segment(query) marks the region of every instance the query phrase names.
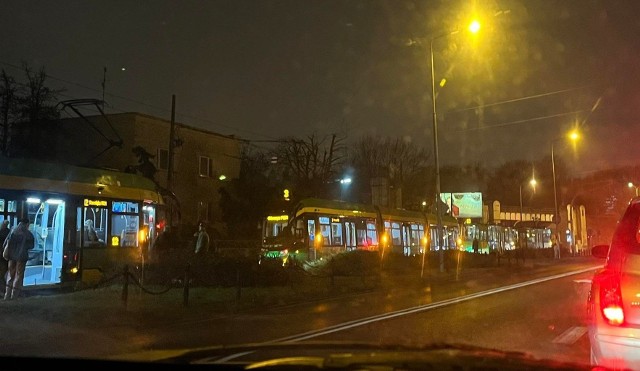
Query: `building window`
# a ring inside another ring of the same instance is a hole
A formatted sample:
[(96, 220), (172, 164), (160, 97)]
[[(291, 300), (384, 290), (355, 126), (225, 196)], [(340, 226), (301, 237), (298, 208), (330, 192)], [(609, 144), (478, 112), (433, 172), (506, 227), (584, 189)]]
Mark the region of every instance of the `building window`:
[(167, 170), (169, 165), (169, 151), (166, 149), (159, 148), (158, 150), (157, 159), (157, 168), (160, 170)]
[(200, 156), (199, 159), (199, 175), (202, 177), (210, 177), (211, 175), (212, 163), (211, 158), (204, 156)]

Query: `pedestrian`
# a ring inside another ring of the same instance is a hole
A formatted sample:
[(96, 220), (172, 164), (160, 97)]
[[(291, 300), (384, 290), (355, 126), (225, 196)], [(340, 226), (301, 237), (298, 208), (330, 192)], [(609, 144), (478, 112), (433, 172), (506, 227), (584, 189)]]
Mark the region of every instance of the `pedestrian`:
[(171, 247), (172, 243), (171, 238), (170, 226), (165, 226), (165, 227), (156, 238), (153, 242), (150, 247), (149, 255), (149, 259), (150, 263), (155, 264), (159, 264), (163, 262), (163, 258)]
[(558, 238), (554, 239), (553, 243), (554, 259), (560, 259), (560, 245), (558, 239), (556, 239)]
[(24, 274), (27, 262), (29, 258), (29, 251), (35, 247), (35, 237), (29, 229), (29, 219), (20, 219), (19, 223), (9, 234), (6, 241), (9, 252), (8, 271), (7, 288), (4, 296), (4, 300), (17, 299), (23, 286)]
[(473, 249), (474, 253), (478, 253), (479, 249), (479, 242), (477, 238), (478, 237), (474, 237), (472, 244)]
[(203, 222), (199, 222), (198, 227), (198, 231), (194, 235), (195, 238), (196, 236), (195, 253), (197, 255), (203, 255), (207, 253), (209, 248), (209, 236), (206, 230), (205, 226)]
[[(3, 258), (0, 258), (0, 296), (3, 297), (6, 291), (7, 286), (6, 281), (8, 269), (8, 261)], [(0, 246), (4, 248), (4, 243), (10, 231), (9, 226), (9, 220), (4, 220), (0, 227)]]

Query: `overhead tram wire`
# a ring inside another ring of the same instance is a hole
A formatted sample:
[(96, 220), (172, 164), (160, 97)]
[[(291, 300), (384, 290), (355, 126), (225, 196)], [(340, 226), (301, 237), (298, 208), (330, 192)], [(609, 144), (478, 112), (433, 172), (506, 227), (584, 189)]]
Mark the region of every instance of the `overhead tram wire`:
[[(274, 138), (267, 135), (249, 130), (238, 128), (228, 125), (223, 124), (206, 119), (201, 118), (188, 114), (182, 114), (178, 113), (177, 115), (182, 118), (197, 120), (206, 123), (216, 126), (222, 127), (236, 131), (239, 131), (258, 136), (268, 138)], [(105, 95), (132, 103), (151, 108), (167, 113), (171, 113), (171, 110), (165, 107), (160, 107), (130, 98), (106, 92)], [(90, 87), (71, 81), (56, 77), (46, 72), (46, 77), (66, 84), (70, 84), (80, 88), (95, 92), (102, 94), (103, 90)], [(0, 60), (0, 64), (22, 71), (25, 71), (22, 67), (9, 63)], [(123, 111), (122, 109), (116, 108), (116, 106), (110, 105), (109, 108), (122, 113), (130, 112), (130, 110)], [(68, 97), (75, 99), (77, 98), (66, 95)], [(18, 84), (24, 85), (22, 82)]]
[(479, 130), (491, 129), (509, 126), (523, 124), (535, 121), (539, 121), (553, 118), (582, 113), (587, 110), (577, 110), (579, 111), (574, 111), (544, 116), (531, 118), (527, 119), (519, 120), (503, 123), (492, 124), (481, 126), (483, 127), (464, 128), (456, 130), (449, 131), (455, 133), (463, 132)]
[(586, 85), (584, 86), (571, 88), (550, 92), (537, 94), (508, 100), (491, 103), (479, 105), (479, 106), (468, 107), (456, 110), (451, 110), (446, 113), (456, 113), (461, 112), (483, 108), (496, 106), (510, 103), (514, 103), (527, 100), (541, 98), (553, 95), (561, 94), (572, 91), (585, 89), (594, 85)]

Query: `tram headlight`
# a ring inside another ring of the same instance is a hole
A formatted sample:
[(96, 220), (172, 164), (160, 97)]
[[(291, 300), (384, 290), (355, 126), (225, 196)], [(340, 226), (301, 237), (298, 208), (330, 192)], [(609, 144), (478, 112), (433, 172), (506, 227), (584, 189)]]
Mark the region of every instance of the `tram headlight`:
[(383, 233), (381, 237), (381, 241), (383, 245), (387, 245), (389, 240), (388, 235), (385, 233)]

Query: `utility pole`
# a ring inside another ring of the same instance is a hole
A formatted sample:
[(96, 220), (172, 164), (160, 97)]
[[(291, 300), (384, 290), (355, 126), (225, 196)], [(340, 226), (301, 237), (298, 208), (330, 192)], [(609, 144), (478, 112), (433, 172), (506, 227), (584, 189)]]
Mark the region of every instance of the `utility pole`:
[(106, 80), (106, 76), (107, 70), (106, 65), (103, 70), (103, 79), (101, 84), (102, 88), (102, 109), (104, 112), (105, 106), (104, 108), (105, 102), (105, 98)]
[[(168, 150), (168, 155), (167, 178), (167, 188), (171, 193), (172, 189), (173, 167), (173, 162), (175, 142), (175, 105), (176, 99), (175, 94), (172, 97), (171, 120), (170, 127), (169, 143)], [(173, 205), (171, 206), (169, 211), (168, 220), (168, 225), (172, 226)]]

